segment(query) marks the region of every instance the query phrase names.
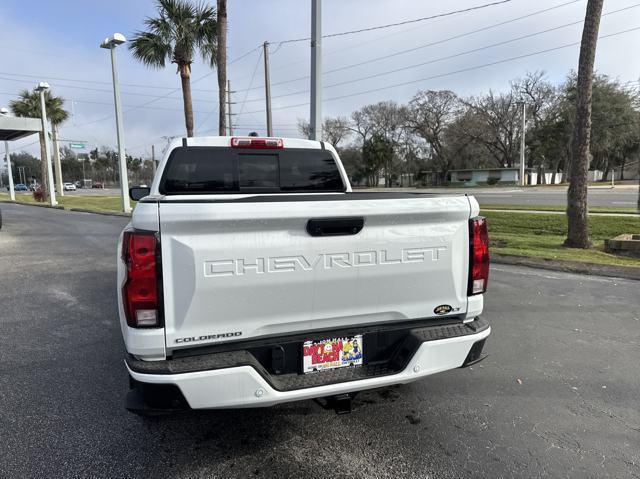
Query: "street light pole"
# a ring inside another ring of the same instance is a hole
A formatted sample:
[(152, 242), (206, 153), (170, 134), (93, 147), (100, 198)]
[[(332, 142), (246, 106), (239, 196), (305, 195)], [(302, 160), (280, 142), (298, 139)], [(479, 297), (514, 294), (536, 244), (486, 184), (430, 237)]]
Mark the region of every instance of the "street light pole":
[(526, 118), (526, 102), (522, 100), (522, 119), (521, 134), (520, 157), (520, 163), (519, 167), (520, 175), (520, 186), (526, 186), (525, 175), (525, 152)]
[(321, 40), (322, 36), (321, 29), (321, 0), (312, 0), (311, 25), (311, 92), (310, 115), (310, 132), (309, 139), (314, 140), (321, 140), (322, 130), (321, 93), (322, 88), (321, 79)]
[(50, 159), (51, 157), (48, 132), (46, 111), (45, 92), (50, 88), (48, 83), (44, 82), (40, 82), (36, 88), (36, 89), (40, 94), (41, 116), (42, 129), (44, 138), (44, 148), (45, 158), (41, 160), (46, 162), (47, 180), (47, 186), (49, 193), (49, 198), (50, 206), (55, 206), (57, 205), (52, 167)]
[[(7, 164), (7, 168), (9, 187), (10, 197), (11, 201), (15, 201), (15, 193), (13, 180), (12, 175), (12, 170), (10, 158), (9, 143), (8, 141), (5, 141), (5, 153)], [(4, 108), (0, 108), (0, 116), (7, 116), (9, 112), (8, 109), (3, 107)], [(2, 184), (2, 176), (0, 171), (0, 187)]]
[(115, 48), (126, 41), (124, 35), (115, 32), (112, 36), (104, 40), (100, 46), (102, 48), (109, 49), (111, 54), (112, 75), (114, 96), (118, 150), (119, 174), (120, 178), (122, 211), (126, 213), (130, 213), (131, 209), (128, 191), (128, 182), (126, 156), (124, 143), (123, 120), (116, 61)]
[(7, 169), (9, 185), (10, 197), (11, 201), (15, 201), (15, 193), (14, 184), (12, 176), (12, 170), (10, 157), (9, 142), (5, 140), (5, 152), (7, 164)]

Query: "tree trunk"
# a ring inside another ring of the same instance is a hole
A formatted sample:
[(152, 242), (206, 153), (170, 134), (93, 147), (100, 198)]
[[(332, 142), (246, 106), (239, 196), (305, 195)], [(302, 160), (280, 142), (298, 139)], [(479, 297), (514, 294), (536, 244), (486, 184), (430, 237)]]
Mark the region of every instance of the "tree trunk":
[(227, 73), (226, 68), (227, 12), (227, 0), (217, 0), (217, 52), (216, 56), (219, 97), (219, 135), (224, 136), (227, 134), (226, 129), (226, 95)]
[(607, 163), (605, 165), (602, 178), (600, 180), (602, 183), (607, 182), (607, 177), (610, 170), (609, 162), (607, 159)]
[(63, 180), (62, 176), (60, 155), (58, 137), (58, 126), (52, 124), (53, 153), (54, 155), (55, 177), (56, 181), (58, 195), (64, 196)]
[(45, 135), (42, 131), (39, 134), (40, 145), (41, 161), (41, 180), (40, 185), (43, 191), (46, 191), (45, 200), (49, 195), (47, 179), (46, 149), (45, 146)]
[(182, 88), (185, 122), (187, 137), (193, 137), (193, 111), (191, 90), (190, 81), (190, 64), (182, 64), (179, 66)]
[(568, 228), (565, 246), (577, 248), (589, 248), (591, 244), (588, 233), (587, 182), (590, 152), (591, 114), (593, 71), (600, 20), (604, 0), (588, 0), (582, 36), (578, 70), (576, 106), (576, 120), (573, 132), (573, 160), (571, 166), (571, 175), (567, 200), (567, 210)]
[(637, 164), (638, 176), (638, 184), (639, 188), (638, 193), (637, 210), (639, 214), (640, 212), (640, 158)]

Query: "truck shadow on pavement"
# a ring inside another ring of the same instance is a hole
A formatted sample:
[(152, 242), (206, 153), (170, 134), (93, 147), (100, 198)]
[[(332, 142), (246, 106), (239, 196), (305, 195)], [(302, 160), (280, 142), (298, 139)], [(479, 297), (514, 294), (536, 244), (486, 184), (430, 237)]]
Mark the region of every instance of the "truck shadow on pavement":
[[(392, 477), (392, 471), (412, 469), (419, 465), (413, 458), (409, 464), (408, 459), (414, 453), (400, 452), (399, 430), (418, 426), (421, 420), (404, 409), (402, 396), (405, 385), (359, 393), (355, 400), (353, 413), (346, 415), (337, 415), (332, 411), (325, 410), (312, 401), (297, 402), (269, 408), (228, 410), (194, 411), (152, 418), (131, 417), (140, 439), (129, 442), (137, 445), (138, 453), (141, 457), (154, 456), (163, 466), (166, 475), (172, 470), (175, 475), (188, 477), (209, 474), (222, 477), (247, 477), (252, 476), (275, 477), (313, 477), (334, 476), (337, 472), (343, 477)], [(393, 428), (384, 424), (389, 421), (395, 422), (398, 416), (401, 422)], [(419, 447), (414, 452), (419, 455)]]

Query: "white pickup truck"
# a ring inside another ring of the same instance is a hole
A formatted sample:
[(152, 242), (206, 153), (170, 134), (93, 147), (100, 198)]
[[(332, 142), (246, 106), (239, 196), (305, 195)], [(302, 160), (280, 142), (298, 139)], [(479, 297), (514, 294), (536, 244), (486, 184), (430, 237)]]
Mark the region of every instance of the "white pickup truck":
[(117, 282), (121, 327), (127, 352), (126, 365), (130, 378), (127, 409), (145, 415), (184, 409), (258, 407), (312, 398), (339, 412), (350, 411), (352, 397), (357, 391), (413, 381), (436, 373), (478, 362), (491, 327), (480, 317), (489, 269), (487, 229), (475, 198), (465, 195), (353, 192), (336, 151), (328, 143), (298, 139), (245, 137), (180, 138), (169, 146), (150, 188), (131, 188), (131, 197), (139, 201), (119, 241)]

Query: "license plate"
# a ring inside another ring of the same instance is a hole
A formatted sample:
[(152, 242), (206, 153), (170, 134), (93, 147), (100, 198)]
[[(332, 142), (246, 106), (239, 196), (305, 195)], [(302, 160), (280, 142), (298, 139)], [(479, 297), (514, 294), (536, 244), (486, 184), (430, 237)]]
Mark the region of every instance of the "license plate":
[(303, 372), (304, 374), (320, 371), (352, 366), (361, 366), (363, 363), (363, 339), (362, 335), (356, 335), (351, 337), (327, 339), (318, 341), (306, 341), (303, 345)]

